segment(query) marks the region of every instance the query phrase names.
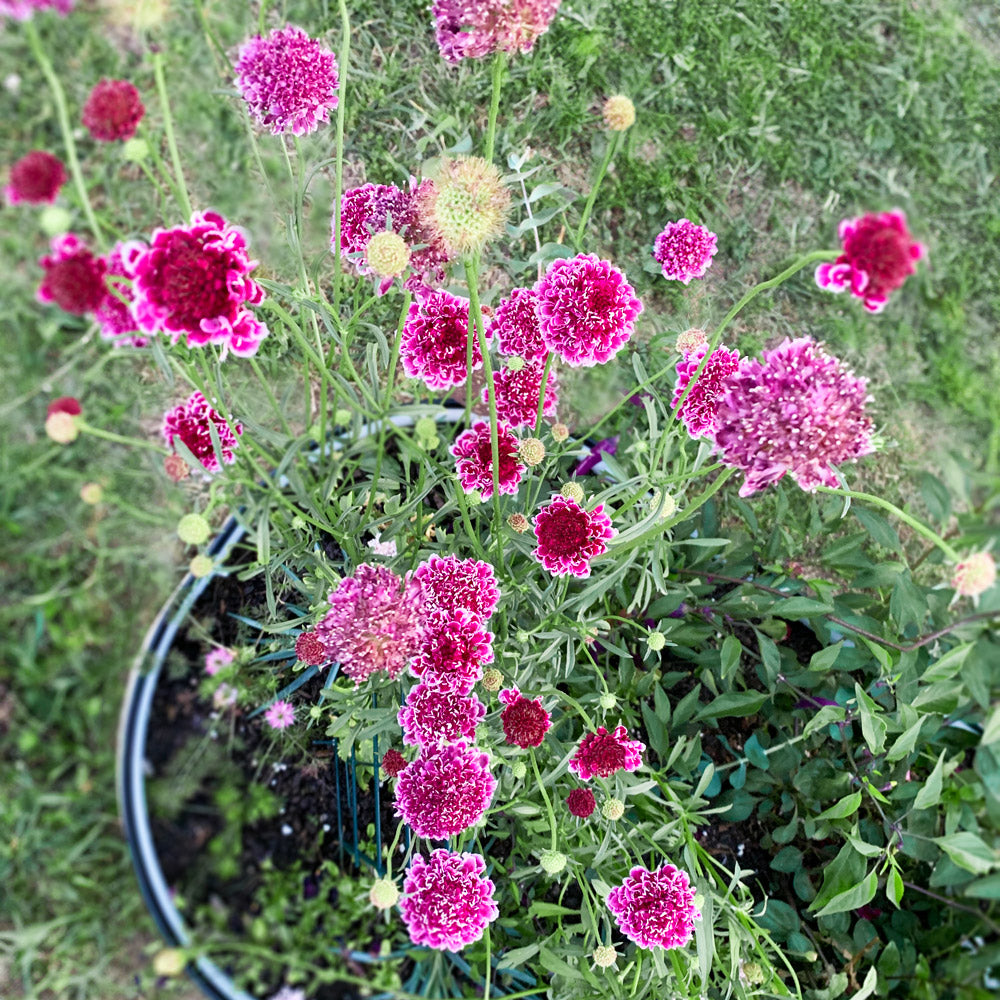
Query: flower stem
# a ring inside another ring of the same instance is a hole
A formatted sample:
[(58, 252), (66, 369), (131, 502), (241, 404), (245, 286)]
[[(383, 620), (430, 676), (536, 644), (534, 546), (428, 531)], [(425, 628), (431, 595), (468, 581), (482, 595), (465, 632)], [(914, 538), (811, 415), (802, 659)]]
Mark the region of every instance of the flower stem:
[(65, 96), (60, 82), (44, 49), (35, 23), (30, 19), (24, 22), (24, 26), (31, 50), (52, 92), (56, 107), (57, 115), (70, 170), (78, 196), (89, 226), (98, 244), (103, 242), (102, 231), (92, 207), (78, 158), (69, 118)]
[(605, 154), (600, 165), (589, 196), (580, 222), (575, 234), (574, 243), (577, 250), (581, 247), (584, 231), (592, 213), (600, 187), (612, 160), (621, 145), (624, 132), (616, 132), (614, 138), (609, 140), (606, 147)]
[(88, 424), (77, 417), (75, 425), (79, 431), (106, 440), (127, 445), (143, 447), (165, 455), (170, 454), (169, 449), (148, 440), (119, 435)]
[(548, 352), (547, 354), (542, 376), (537, 415), (534, 427), (534, 431), (537, 436), (543, 419), (546, 390), (550, 372), (555, 357), (554, 352)]
[(506, 62), (506, 57), (504, 51), (497, 51), (494, 55), (491, 68), (491, 75), (492, 89), (485, 145), (485, 159), (492, 164), (494, 157), (496, 128), (500, 97)]
[(553, 806), (544, 786), (537, 762), (534, 747), (529, 750), (533, 770), (539, 790), (545, 804), (550, 826), (550, 844), (551, 850), (556, 851), (558, 840), (558, 831)]
[(177, 185), (181, 209), (187, 222), (192, 217), (192, 208), (183, 172), (172, 121), (164, 74), (162, 52), (155, 52), (153, 56), (154, 76), (164, 124), (164, 132)]
[(337, 313), (340, 300), (340, 290), (342, 275), (342, 261), (340, 252), (341, 240), (341, 203), (343, 187), (343, 151), (346, 84), (349, 66), (351, 25), (346, 0), (339, 0), (339, 8), (341, 19), (342, 42), (338, 61), (340, 93), (337, 108), (336, 124), (335, 157), (333, 255), (334, 267), (333, 292), (333, 312)]

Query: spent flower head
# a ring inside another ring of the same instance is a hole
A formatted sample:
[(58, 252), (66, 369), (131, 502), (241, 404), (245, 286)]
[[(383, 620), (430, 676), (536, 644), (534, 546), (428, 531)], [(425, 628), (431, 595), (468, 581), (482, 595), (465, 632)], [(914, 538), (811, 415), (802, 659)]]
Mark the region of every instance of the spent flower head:
[(602, 110), (602, 114), (605, 124), (609, 130), (616, 132), (623, 132), (632, 126), (636, 119), (636, 111), (633, 102), (626, 95), (613, 95), (605, 101)]
[(958, 596), (978, 597), (993, 586), (997, 578), (997, 568), (993, 558), (988, 551), (980, 551), (970, 555), (956, 564), (950, 584)]

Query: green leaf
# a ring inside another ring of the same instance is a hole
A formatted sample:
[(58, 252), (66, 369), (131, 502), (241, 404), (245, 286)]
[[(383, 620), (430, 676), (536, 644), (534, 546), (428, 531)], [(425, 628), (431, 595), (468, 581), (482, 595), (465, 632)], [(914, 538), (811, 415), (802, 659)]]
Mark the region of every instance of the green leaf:
[(641, 707), (644, 722), (653, 750), (662, 757), (668, 750), (665, 727), (663, 722), (656, 714), (647, 702), (643, 700)]
[(965, 886), (963, 890), (964, 895), (976, 898), (995, 899), (1000, 899), (1000, 872), (981, 879), (977, 880)]
[(809, 909), (813, 910), (830, 902), (837, 896), (854, 888), (864, 875), (866, 868), (866, 861), (849, 843), (845, 843), (836, 856), (823, 870), (823, 883)]
[(960, 645), (950, 650), (928, 667), (921, 677), (921, 682), (927, 684), (948, 680), (955, 676), (961, 668), (975, 644), (970, 642)]
[(932, 807), (940, 801), (943, 784), (943, 772), (946, 750), (942, 750), (935, 766), (924, 784), (919, 790), (914, 800), (913, 809), (923, 809)]
[(814, 818), (817, 822), (822, 820), (843, 819), (852, 815), (859, 809), (862, 799), (862, 794), (860, 790), (846, 796)]
[(894, 762), (903, 758), (914, 750), (925, 717), (921, 717), (901, 734), (893, 743), (886, 756), (887, 761)]
[(862, 733), (870, 751), (874, 755), (880, 754), (883, 750), (887, 731), (887, 724), (881, 716), (879, 707), (856, 682), (855, 687), (855, 693), (861, 718)]
[(536, 900), (531, 905), (529, 909), (529, 916), (538, 916), (543, 917), (578, 914), (580, 912), (557, 904), (541, 900)]
[(742, 649), (740, 641), (734, 636), (728, 635), (725, 639), (722, 646), (720, 654), (721, 675), (723, 679), (728, 679), (739, 665), (741, 657)]
[(913, 583), (910, 573), (906, 571), (898, 577), (894, 585), (890, 601), (890, 613), (901, 629), (913, 624), (919, 625), (927, 615), (927, 601), (920, 589)]
[(865, 1000), (873, 994), (874, 994), (877, 987), (877, 971), (874, 965), (869, 970), (861, 987), (858, 991), (849, 998), (849, 1000)]
[(768, 770), (770, 766), (770, 761), (768, 755), (760, 744), (756, 733), (753, 733), (744, 745), (744, 754), (749, 762), (754, 766), (762, 770)]
[(874, 541), (881, 546), (891, 551), (900, 552), (902, 548), (897, 532), (885, 518), (878, 514), (863, 508), (853, 506), (851, 510)]
[(765, 692), (745, 691), (741, 692), (728, 692), (718, 696), (695, 716), (696, 720), (721, 718), (726, 717), (742, 717), (754, 715), (768, 699), (769, 694)]
[(904, 892), (904, 883), (900, 871), (894, 865), (890, 871), (886, 884), (886, 894), (890, 901), (898, 908), (899, 908)]
[(497, 966), (496, 967), (498, 972), (518, 968), (535, 955), (539, 950), (540, 946), (536, 943), (508, 951), (498, 958)]
[(770, 867), (780, 872), (790, 873), (798, 870), (802, 866), (803, 856), (802, 852), (798, 848), (791, 846), (786, 846), (775, 855), (770, 864)]
[(832, 613), (833, 608), (830, 604), (803, 597), (796, 596), (779, 602), (774, 606), (773, 615), (788, 619), (795, 619), (812, 616)]
[(856, 909), (867, 904), (873, 899), (877, 889), (877, 873), (873, 870), (867, 874), (860, 883), (836, 895), (823, 908), (816, 912), (816, 917), (824, 916)]
[(781, 657), (777, 646), (773, 640), (758, 629), (757, 634), (762, 663), (769, 681), (773, 684), (775, 682), (781, 666)]
[(540, 950), (539, 961), (546, 970), (554, 974), (558, 974), (573, 979), (583, 979), (584, 977), (580, 971), (570, 965), (547, 948), (543, 946)]
[(913, 708), (922, 708), (927, 712), (938, 712), (945, 714), (953, 710), (957, 706), (962, 690), (961, 686), (953, 681), (941, 681), (921, 689), (911, 703)]
[(1000, 704), (998, 704), (984, 722), (981, 740), (982, 745), (986, 746), (1000, 741)]
[(1000, 863), (997, 853), (992, 849), (979, 837), (971, 832), (961, 831), (947, 836), (933, 838), (934, 842), (941, 848), (956, 865), (976, 874), (986, 874)]
[(838, 657), (843, 646), (843, 640), (833, 645), (820, 650), (811, 657), (808, 669), (812, 672), (818, 672), (825, 673), (833, 666)]
[(949, 517), (951, 510), (951, 497), (948, 489), (939, 479), (928, 473), (924, 473), (920, 480), (920, 489), (925, 505), (933, 518), (939, 523), (944, 523)]
[(803, 736), (807, 737), (831, 724), (844, 722), (846, 718), (846, 712), (844, 708), (836, 705), (822, 707), (807, 724), (803, 732)]

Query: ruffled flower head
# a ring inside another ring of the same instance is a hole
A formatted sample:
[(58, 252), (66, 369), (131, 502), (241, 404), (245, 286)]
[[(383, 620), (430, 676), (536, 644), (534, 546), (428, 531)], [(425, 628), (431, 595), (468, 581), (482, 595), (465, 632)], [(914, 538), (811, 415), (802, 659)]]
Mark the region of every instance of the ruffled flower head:
[(538, 313), (541, 336), (546, 347), (574, 367), (588, 367), (608, 362), (632, 336), (635, 321), (643, 307), (623, 273), (608, 262), (591, 255), (582, 254), (570, 259), (561, 258), (552, 262), (543, 277), (534, 286), (538, 301)]
[(296, 638), (294, 647), (296, 657), (300, 662), (313, 666), (322, 666), (330, 660), (330, 655), (325, 645), (316, 630), (301, 632)]
[(420, 747), (434, 746), (441, 743), (470, 742), (474, 740), (476, 727), (485, 715), (486, 709), (476, 696), (470, 693), (464, 694), (454, 690), (419, 683), (409, 691), (405, 703), (399, 710), (398, 721), (403, 730), (403, 743)]
[(246, 307), (261, 304), (265, 291), (248, 276), (258, 265), (248, 257), (246, 235), (214, 212), (194, 214), (191, 225), (156, 231), (149, 246), (137, 251), (132, 261), (135, 299), (133, 310), (141, 329), (150, 333), (165, 331), (176, 341), (185, 334), (188, 346), (202, 346), (208, 343), (219, 343), (238, 356), (253, 356), (268, 330)]
[(96, 310), (105, 296), (104, 275), (108, 266), (103, 258), (95, 256), (80, 238), (73, 234), (66, 234), (52, 239), (50, 254), (42, 257), (39, 262), (45, 273), (36, 295), (38, 301), (45, 304), (54, 304), (65, 311), (78, 316)]
[(357, 686), (374, 673), (384, 671), (392, 678), (398, 677), (418, 648), (422, 637), (421, 619), (424, 612), (423, 588), (411, 577), (401, 579), (385, 566), (361, 564), (352, 576), (345, 578), (329, 596), (331, 609), (317, 625), (316, 632), (331, 658), (337, 661)]
[[(462, 489), (467, 493), (478, 490), (485, 500), (493, 495), (492, 446), (490, 424), (484, 421), (477, 421), (457, 438), (449, 452), (457, 459), (456, 468)], [(501, 494), (516, 494), (526, 466), (518, 460), (519, 441), (507, 424), (498, 423), (499, 473), (499, 486)]]
[(927, 254), (925, 246), (913, 240), (907, 228), (905, 215), (900, 209), (889, 212), (843, 220), (838, 228), (843, 250), (834, 263), (821, 263), (814, 276), (819, 287), (834, 292), (848, 290), (863, 302), (865, 308), (874, 314), (885, 309), (890, 293), (899, 288), (915, 270), (915, 263)]
[(492, 646), (493, 634), (486, 629), (478, 616), (464, 609), (446, 611), (437, 609), (429, 613), (424, 623), (424, 636), (419, 652), (410, 665), (410, 672), (427, 686), (468, 694), (482, 676), (484, 665), (493, 661), (494, 657)]
[(490, 335), (496, 337), (500, 352), (507, 355), (520, 357), (527, 361), (544, 361), (548, 352), (541, 335), (538, 316), (538, 297), (533, 289), (515, 288), (496, 306), (489, 328)]
[(661, 947), (665, 949), (685, 947), (694, 932), (694, 921), (701, 916), (694, 903), (695, 892), (686, 874), (667, 862), (653, 872), (641, 867), (634, 867), (621, 885), (613, 888), (606, 898), (607, 905), (622, 932), (631, 940), (643, 948)]
[(416, 836), (440, 840), (462, 832), (479, 821), (487, 811), (497, 784), (489, 770), (489, 759), (486, 754), (463, 743), (451, 743), (427, 748), (400, 774), (396, 788), (395, 813), (409, 824)]
[(454, 64), (468, 58), (482, 58), (496, 51), (529, 53), (538, 38), (547, 31), (560, 5), (561, 0), (434, 0), (431, 8), (435, 21), (436, 37), (442, 57)]
[(582, 788), (576, 788), (571, 791), (566, 799), (567, 808), (573, 816), (580, 818), (587, 818), (593, 813), (596, 806), (595, 794), (590, 789)]
[(978, 597), (994, 585), (997, 578), (996, 564), (989, 552), (982, 551), (970, 554), (956, 565), (951, 582), (952, 587), (958, 596)]
[[(467, 373), (467, 346), (469, 334), (469, 301), (443, 290), (419, 292), (411, 304), (403, 327), (400, 354), (405, 372), (408, 376), (422, 379), (430, 389), (444, 390), (465, 384)], [(482, 368), (483, 362), (477, 336), (472, 337), (472, 370)]]
[(102, 79), (93, 87), (82, 110), (81, 120), (93, 139), (109, 142), (132, 138), (145, 112), (138, 90), (131, 82), (124, 80)]
[(822, 485), (837, 487), (838, 481), (832, 466), (872, 452), (872, 422), (865, 414), (866, 384), (809, 338), (783, 341), (776, 349), (764, 352), (763, 359), (744, 359), (716, 406), (715, 446), (724, 463), (746, 473), (739, 494), (746, 497), (789, 474), (803, 490), (811, 491)]
[(510, 744), (524, 748), (537, 747), (541, 745), (547, 732), (551, 726), (550, 714), (542, 705), (541, 698), (527, 699), (516, 688), (500, 690), (498, 698), (505, 706), (501, 713), (501, 721), (506, 741)]
[(461, 559), (456, 556), (444, 556), (433, 555), (416, 567), (414, 577), (423, 587), (428, 608), (449, 612), (467, 611), (484, 623), (492, 614), (499, 601), (500, 593), (492, 566), (488, 563), (473, 559)]
[(4, 199), (11, 206), (21, 203), (36, 204), (53, 204), (62, 186), (68, 178), (64, 165), (58, 158), (44, 150), (32, 150), (11, 166), (8, 183), (4, 188)]
[(223, 462), (228, 465), (235, 461), (234, 451), (238, 445), (237, 435), (242, 434), (242, 425), (234, 421), (227, 422), (206, 400), (200, 392), (195, 392), (183, 403), (164, 414), (163, 434), (168, 447), (175, 448), (175, 440), (181, 441), (208, 472), (218, 472), (220, 467), (213, 444), (210, 427), (214, 427), (219, 441)]
[(381, 769), (385, 776), (391, 779), (396, 777), (407, 767), (407, 762), (404, 756), (396, 749), (390, 748), (384, 752), (381, 764)]
[[(717, 421), (716, 411), (717, 403), (726, 390), (732, 377), (740, 368), (740, 359), (738, 350), (729, 351), (724, 347), (719, 347), (710, 355), (695, 384), (687, 394), (679, 414), (692, 438), (703, 437), (712, 439)], [(684, 357), (676, 366), (678, 379), (671, 405), (675, 408), (705, 355), (705, 348)]]
[[(520, 369), (502, 368), (494, 372), (494, 390), (498, 419), (515, 429), (528, 425), (535, 427), (545, 363), (541, 361), (527, 362)], [(555, 373), (550, 370), (546, 383), (543, 417), (555, 417), (558, 400), (558, 383)], [(481, 397), (483, 403), (488, 403), (488, 388), (484, 388)]]
[(646, 748), (642, 742), (628, 739), (627, 729), (620, 725), (611, 734), (603, 727), (598, 727), (597, 732), (586, 734), (581, 740), (576, 751), (569, 761), (569, 769), (582, 780), (589, 780), (595, 776), (606, 778), (621, 770), (634, 771), (642, 764), (641, 754)]
[(653, 258), (661, 265), (663, 276), (669, 280), (677, 280), (686, 285), (693, 279), (703, 277), (717, 251), (717, 236), (705, 227), (684, 219), (670, 222), (655, 239), (652, 254)]
[(499, 911), (493, 897), (495, 886), (485, 875), (486, 865), (482, 855), (467, 853), (456, 853), (443, 849), (436, 849), (427, 860), (421, 855), (415, 855), (406, 873), (399, 910), (413, 943), (454, 952), (480, 939), (489, 923), (497, 918)]
[(274, 30), (265, 37), (258, 35), (241, 47), (235, 66), (237, 76), (235, 83), (247, 104), (251, 116), (274, 135), (290, 132), (298, 136), (317, 131), (320, 124), (329, 121), (329, 112), (337, 106), (338, 70), (334, 54), (300, 28), (287, 26)]
[(611, 521), (601, 504), (588, 512), (575, 501), (560, 494), (553, 497), (534, 518), (534, 531), (538, 544), (532, 554), (552, 575), (559, 576), (571, 574), (581, 578), (589, 577), (591, 571), (590, 562), (608, 550), (607, 542), (616, 534)]
[(99, 325), (102, 338), (113, 342), (116, 347), (125, 346), (145, 347), (150, 340), (141, 334), (131, 308), (134, 297), (131, 286), (133, 275), (133, 261), (137, 245), (118, 243), (106, 259), (107, 269), (104, 280), (106, 291), (95, 312), (95, 317)]

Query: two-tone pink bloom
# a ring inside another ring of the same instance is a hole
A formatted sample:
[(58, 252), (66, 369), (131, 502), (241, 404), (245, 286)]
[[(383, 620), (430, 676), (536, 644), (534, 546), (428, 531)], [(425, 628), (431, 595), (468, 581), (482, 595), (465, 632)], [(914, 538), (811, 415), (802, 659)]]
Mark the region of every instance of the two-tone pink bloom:
[(141, 252), (141, 244), (124, 244), (118, 243), (106, 259), (107, 269), (104, 277), (105, 293), (95, 312), (95, 318), (99, 325), (102, 338), (113, 342), (116, 347), (125, 346), (145, 347), (150, 340), (141, 333), (131, 307), (134, 297), (131, 286), (134, 274), (133, 265), (136, 254)]
[(538, 38), (547, 31), (560, 5), (561, 0), (434, 0), (431, 9), (435, 20), (436, 36), (441, 55), (450, 62), (455, 63), (468, 58), (482, 58), (494, 52), (529, 52)]
[(407, 871), (399, 904), (400, 915), (407, 927), (412, 942), (442, 950), (457, 951), (481, 938), (488, 924), (497, 918), (499, 911), (494, 899), (495, 885), (485, 876), (486, 864), (481, 855), (437, 849), (426, 859), (421, 855), (415, 855)]
[(470, 318), (469, 301), (443, 290), (425, 291), (417, 293), (410, 306), (403, 328), (400, 355), (407, 376), (422, 379), (430, 389), (444, 390), (463, 385), (467, 376), (467, 350), (469, 337), (472, 336), (472, 371), (482, 367), (483, 361), (475, 332), (470, 333)]
[(55, 237), (51, 242), (51, 253), (39, 259), (39, 263), (45, 273), (36, 295), (37, 300), (44, 304), (53, 304), (71, 314), (80, 315), (92, 312), (103, 302), (105, 294), (104, 276), (107, 270), (107, 261), (102, 257), (96, 256), (86, 245), (81, 238), (72, 233)]
[(476, 725), (485, 717), (486, 709), (476, 695), (438, 686), (432, 686), (421, 683), (411, 688), (398, 714), (398, 721), (403, 731), (403, 743), (424, 748), (444, 743), (463, 742), (472, 742), (475, 738)]
[[(493, 468), (493, 454), (490, 423), (483, 421), (477, 421), (457, 438), (449, 452), (456, 458), (456, 469), (462, 489), (467, 493), (477, 489), (485, 500), (491, 497), (494, 491)], [(498, 477), (500, 494), (516, 494), (526, 466), (518, 460), (519, 441), (509, 426), (498, 422)]]
[(626, 727), (620, 725), (610, 734), (604, 727), (598, 727), (596, 733), (586, 734), (581, 740), (576, 751), (569, 761), (569, 769), (582, 780), (589, 780), (595, 776), (606, 778), (621, 770), (634, 771), (642, 764), (641, 754), (646, 749), (644, 744), (637, 740), (629, 740)]
[(145, 112), (138, 90), (130, 81), (106, 79), (100, 80), (92, 89), (82, 110), (81, 121), (93, 138), (99, 141), (110, 142), (129, 139), (133, 136)]
[(234, 452), (238, 445), (237, 435), (242, 434), (242, 425), (234, 420), (227, 421), (211, 406), (200, 392), (195, 392), (184, 402), (165, 413), (162, 430), (167, 446), (175, 450), (177, 441), (181, 441), (208, 472), (219, 472), (220, 466), (212, 439), (213, 428), (218, 440), (222, 460), (226, 465), (235, 462)]
[(661, 266), (663, 276), (669, 280), (677, 280), (686, 285), (693, 279), (704, 276), (717, 250), (717, 236), (705, 227), (684, 218), (668, 224), (654, 241), (652, 256)]
[(892, 292), (902, 286), (908, 276), (915, 272), (915, 263), (926, 255), (926, 246), (912, 239), (908, 230), (904, 213), (898, 209), (886, 213), (865, 215), (859, 218), (842, 220), (838, 232), (844, 250), (833, 263), (821, 263), (814, 276), (819, 287), (838, 293), (847, 290), (862, 301), (868, 312), (877, 313), (884, 309)]
[[(729, 351), (724, 347), (718, 347), (709, 357), (685, 399), (678, 414), (685, 424), (691, 437), (713, 438), (717, 420), (717, 404), (727, 389), (731, 378), (740, 368), (740, 358), (738, 350)], [(705, 355), (705, 348), (687, 355), (676, 366), (678, 379), (671, 405), (676, 407)]]
[(410, 665), (410, 672), (427, 686), (452, 690), (464, 694), (471, 692), (475, 684), (482, 676), (484, 666), (494, 660), (492, 644), (493, 634), (487, 630), (478, 616), (464, 609), (446, 611), (437, 609), (430, 612), (424, 622), (424, 635), (418, 652)]
[(695, 891), (690, 884), (687, 874), (667, 862), (654, 871), (634, 866), (621, 885), (614, 887), (608, 895), (606, 902), (620, 929), (628, 938), (643, 948), (661, 947), (665, 949), (684, 947), (694, 932), (694, 921), (701, 916), (694, 903)]
[(538, 296), (532, 288), (514, 288), (496, 307), (490, 323), (490, 336), (495, 337), (501, 353), (510, 356), (517, 356), (529, 361), (544, 361), (548, 353), (540, 331), (538, 312)]
[(4, 200), (11, 206), (21, 203), (32, 204), (53, 204), (61, 188), (67, 180), (68, 176), (64, 165), (58, 158), (44, 150), (32, 150), (12, 165), (10, 169), (8, 184), (4, 188)]
[(598, 505), (589, 512), (574, 500), (558, 494), (554, 496), (534, 517), (534, 531), (538, 544), (531, 555), (555, 576), (571, 575), (586, 579), (590, 574), (592, 560), (608, 550), (607, 542), (616, 535), (610, 517), (604, 513), (603, 505)]
[(492, 615), (500, 599), (500, 594), (493, 568), (489, 563), (471, 558), (463, 559), (456, 556), (444, 556), (432, 555), (414, 569), (414, 577), (423, 587), (428, 608), (450, 612), (467, 611), (484, 622)]
[(541, 745), (547, 732), (551, 726), (551, 718), (549, 712), (542, 705), (541, 698), (529, 699), (523, 696), (517, 688), (500, 690), (498, 697), (501, 703), (505, 706), (501, 713), (501, 721), (506, 741), (510, 744), (525, 748), (537, 747)]
[[(544, 361), (527, 361), (518, 369), (504, 367), (494, 372), (494, 394), (498, 420), (515, 429), (528, 425), (536, 427), (544, 367)], [(558, 400), (558, 382), (555, 373), (550, 370), (546, 378), (543, 412), (543, 417), (555, 417)], [(484, 404), (489, 402), (488, 387), (483, 389), (481, 399)]]

